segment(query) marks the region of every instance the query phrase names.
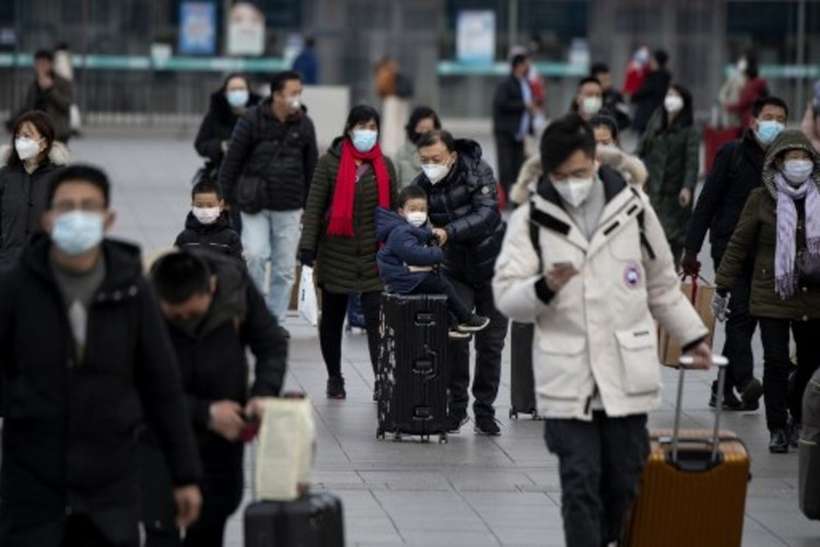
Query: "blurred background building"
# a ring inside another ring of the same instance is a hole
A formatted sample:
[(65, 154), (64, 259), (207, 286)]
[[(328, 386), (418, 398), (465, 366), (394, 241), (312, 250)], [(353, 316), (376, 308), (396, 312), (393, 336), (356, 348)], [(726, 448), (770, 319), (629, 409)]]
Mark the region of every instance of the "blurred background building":
[(755, 50), (772, 93), (786, 97), (798, 117), (810, 95), (810, 87), (820, 73), (814, 60), (820, 57), (820, 0), (253, 0), (264, 18), (262, 35), (255, 32), (253, 20), (236, 21), (236, 29), (227, 24), (235, 10), (232, 0), (2, 0), (0, 10), (0, 111), (16, 104), (31, 78), (31, 56), (36, 50), (67, 42), (73, 54), (77, 100), (88, 121), (98, 113), (125, 116), (132, 114), (199, 115), (206, 110), (209, 93), (218, 86), (227, 71), (248, 71), (261, 85), (272, 71), (287, 67), (302, 48), (304, 36), (315, 36), (320, 84), (349, 86), (352, 101), (376, 102), (372, 67), (386, 54), (398, 59), (402, 73), (413, 79), (414, 101), (433, 105), (449, 118), (488, 118), (495, 82), (508, 71), (506, 60), (513, 46), (531, 47), (538, 70), (546, 77), (548, 116), (566, 112), (578, 78), (587, 72), (589, 62), (608, 62), (616, 85), (620, 87), (630, 55), (642, 44), (669, 51), (673, 76), (693, 91), (699, 118), (706, 119), (729, 68), (745, 50)]

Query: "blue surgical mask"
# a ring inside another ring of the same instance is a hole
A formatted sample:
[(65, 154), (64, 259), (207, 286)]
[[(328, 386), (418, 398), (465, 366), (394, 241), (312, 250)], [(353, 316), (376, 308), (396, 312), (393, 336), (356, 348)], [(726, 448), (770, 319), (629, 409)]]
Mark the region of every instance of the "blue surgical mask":
[(74, 211), (65, 213), (56, 217), (50, 237), (59, 250), (70, 256), (78, 256), (90, 251), (102, 241), (104, 233), (104, 216), (100, 213), (96, 213), (84, 211)]
[(758, 122), (758, 127), (755, 133), (758, 139), (762, 144), (767, 146), (771, 144), (785, 128), (785, 126), (776, 120), (763, 120)]
[(360, 153), (369, 152), (376, 145), (378, 137), (378, 131), (367, 129), (354, 129), (352, 132), (351, 139), (354, 146)]
[(249, 91), (244, 89), (237, 89), (235, 90), (230, 90), (226, 92), (226, 96), (227, 100), (231, 107), (236, 108), (240, 108), (246, 106), (248, 102), (249, 98)]

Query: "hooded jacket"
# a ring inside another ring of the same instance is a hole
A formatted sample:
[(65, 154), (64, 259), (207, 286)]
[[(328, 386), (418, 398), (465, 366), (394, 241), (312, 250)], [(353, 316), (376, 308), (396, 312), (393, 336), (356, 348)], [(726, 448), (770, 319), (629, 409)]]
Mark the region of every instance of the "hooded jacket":
[(40, 164), (30, 175), (21, 164), (14, 167), (6, 165), (11, 149), (7, 146), (1, 153), (4, 165), (0, 170), (0, 270), (9, 267), (17, 257), (26, 243), (36, 234), (42, 231), (41, 218), (48, 207), (48, 196), (51, 178), (58, 172), (60, 168), (69, 162), (69, 153), (64, 145), (55, 141), (52, 145), (48, 158)]
[[(661, 376), (658, 361), (655, 319), (686, 347), (697, 344), (708, 332), (682, 290), (663, 230), (644, 193), (628, 187), (625, 180), (609, 168), (603, 167), (598, 174), (604, 186), (606, 203), (595, 231), (589, 241), (574, 223), (553, 185), (544, 180), (532, 200), (514, 211), (496, 267), (493, 288), (497, 309), (515, 321), (535, 324), (533, 363), (539, 414), (548, 418), (592, 419), (591, 401), (598, 395), (608, 416), (615, 417), (646, 413), (659, 405), (661, 393)], [(544, 280), (545, 269), (562, 262), (570, 262), (580, 272), (557, 292), (551, 291)], [(537, 230), (538, 249), (531, 234), (531, 225)]]
[(2, 470), (0, 477), (0, 545), (62, 546), (62, 526), (67, 513), (86, 513), (113, 544), (123, 542), (135, 534), (139, 514), (135, 451), (144, 420), (157, 432), (175, 485), (194, 485), (201, 476), (201, 467), (185, 403), (177, 361), (153, 291), (143, 276), (139, 248), (107, 239), (101, 244), (107, 273), (88, 310), (87, 337), (83, 360), (78, 359), (63, 297), (55, 280), (49, 258), (52, 243), (46, 235), (39, 235), (26, 247), (19, 262), (0, 277), (0, 378), (3, 388)]
[(185, 229), (177, 236), (174, 245), (182, 249), (199, 250), (208, 250), (216, 253), (230, 256), (241, 260), (243, 249), (240, 235), (232, 228), (227, 212), (223, 211), (213, 224), (203, 224), (190, 211), (186, 219)]
[[(753, 316), (804, 321), (820, 318), (820, 286), (801, 279), (794, 297), (783, 301), (775, 292), (775, 256), (777, 236), (777, 225), (776, 206), (777, 194), (774, 179), (778, 171), (777, 160), (782, 153), (789, 149), (802, 149), (809, 153), (816, 165), (810, 182), (820, 187), (820, 158), (808, 139), (798, 130), (785, 130), (770, 146), (766, 155), (762, 178), (762, 186), (751, 192), (718, 269), (716, 283), (719, 289), (732, 289), (748, 267), (750, 261), (754, 263), (750, 300), (750, 311)], [(797, 254), (806, 249), (804, 200), (796, 202), (798, 215), (797, 238)]]
[(36, 77), (29, 86), (21, 106), (7, 123), (7, 127), (11, 132), (15, 120), (24, 113), (34, 110), (45, 112), (51, 119), (55, 132), (55, 139), (66, 144), (71, 136), (70, 112), (71, 106), (74, 101), (72, 82), (52, 72), (53, 86), (47, 90), (41, 89)]
[(388, 290), (400, 294), (410, 294), (430, 272), (424, 271), (411, 271), (411, 267), (433, 267), (441, 263), (444, 255), (440, 247), (433, 245), (435, 240), (431, 227), (427, 223), (420, 227), (415, 227), (397, 213), (380, 207), (376, 212), (377, 238), (384, 243), (377, 256), (379, 272), (382, 280)]
[(505, 224), (499, 211), (496, 192), (496, 181), (491, 168), (482, 158), (481, 148), (476, 141), (460, 138), (454, 143), (458, 161), (449, 174), (434, 186), (423, 173), (414, 181), (428, 193), (429, 216), (432, 226), (445, 229), (449, 238), (444, 247), (444, 265), (450, 275), (463, 282), (477, 287), (490, 282), (493, 276), (493, 269), (504, 236)]
[[(224, 156), (222, 143), (230, 140), (235, 126), (240, 117), (227, 102), (225, 86), (211, 94), (209, 109), (204, 118), (195, 139), (194, 146), (199, 155), (206, 158), (216, 166), (220, 165)], [(261, 98), (258, 94), (250, 92), (247, 108), (251, 108), (259, 104)]]

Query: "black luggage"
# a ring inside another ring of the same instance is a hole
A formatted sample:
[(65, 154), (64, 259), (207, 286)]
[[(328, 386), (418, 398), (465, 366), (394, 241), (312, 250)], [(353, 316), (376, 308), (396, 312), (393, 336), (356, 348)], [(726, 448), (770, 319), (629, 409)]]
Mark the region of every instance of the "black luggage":
[(820, 520), (820, 465), (820, 368), (812, 377), (804, 392), (803, 399), (801, 433), (799, 445), (799, 505), (801, 510), (808, 519)]
[(509, 414), (511, 419), (517, 419), (519, 413), (530, 414), (534, 420), (538, 418), (536, 403), (532, 357), (534, 333), (534, 324), (513, 322), (511, 328), (511, 406)]
[(359, 293), (349, 294), (348, 298), (346, 331), (351, 332), (353, 328), (362, 329), (366, 329), (366, 324), (362, 305), (361, 294)]
[(343, 514), (341, 501), (336, 497), (328, 493), (311, 493), (293, 501), (257, 501), (248, 505), (244, 514), (244, 547), (339, 547), (344, 546)]
[(378, 379), (379, 390), (377, 438), (383, 439), (387, 433), (393, 434), (395, 440), (401, 440), (403, 434), (418, 435), (426, 442), (431, 435), (439, 435), (439, 442), (447, 443), (448, 347), (449, 319), (445, 295), (417, 295), (409, 296), (386, 293), (382, 297)]

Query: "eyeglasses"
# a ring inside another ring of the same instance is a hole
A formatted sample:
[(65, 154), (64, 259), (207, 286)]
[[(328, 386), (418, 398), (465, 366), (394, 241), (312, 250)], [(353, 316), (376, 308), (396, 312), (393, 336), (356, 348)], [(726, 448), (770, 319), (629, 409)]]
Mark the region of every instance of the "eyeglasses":
[(59, 213), (67, 213), (79, 210), (80, 211), (98, 213), (102, 213), (106, 211), (107, 207), (101, 202), (94, 200), (84, 200), (80, 202), (64, 201), (57, 202), (52, 205), (52, 210), (53, 210)]

